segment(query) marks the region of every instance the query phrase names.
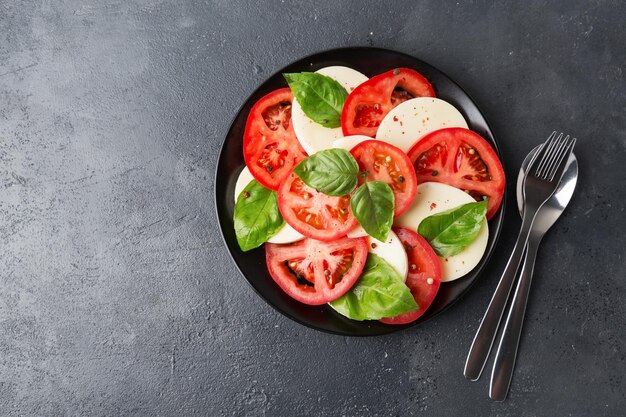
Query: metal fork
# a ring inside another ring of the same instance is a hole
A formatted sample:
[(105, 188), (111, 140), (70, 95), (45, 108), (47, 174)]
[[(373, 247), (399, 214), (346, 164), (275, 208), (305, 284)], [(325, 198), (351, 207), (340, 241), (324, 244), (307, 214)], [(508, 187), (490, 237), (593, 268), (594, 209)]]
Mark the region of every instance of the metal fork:
[(569, 135), (563, 138), (563, 133), (558, 134), (555, 130), (541, 147), (529, 165), (523, 188), (525, 208), (519, 235), (511, 255), (473, 341), (466, 363), (464, 373), (465, 377), (472, 380), (477, 380), (481, 374), (490, 352), (508, 299), (515, 279), (518, 268), (538, 211), (555, 191), (562, 177), (567, 160), (572, 151), (575, 139), (570, 139)]

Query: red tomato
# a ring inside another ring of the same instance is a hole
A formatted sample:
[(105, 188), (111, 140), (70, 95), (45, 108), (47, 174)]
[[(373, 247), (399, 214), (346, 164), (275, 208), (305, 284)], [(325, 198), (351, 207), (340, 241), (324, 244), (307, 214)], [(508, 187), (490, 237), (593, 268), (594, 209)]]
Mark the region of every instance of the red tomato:
[(256, 102), (249, 113), (243, 138), (244, 142), (243, 146), (245, 163), (256, 180), (264, 186), (273, 190), (277, 190), (281, 182), (286, 178), (289, 173), (302, 159), (306, 158), (307, 154), (301, 146), (295, 134), (291, 120), (291, 110), (294, 97), (289, 88), (282, 88), (266, 95)]
[(374, 137), (383, 118), (393, 108), (403, 102), (416, 97), (436, 97), (432, 86), (425, 77), (413, 70), (405, 68), (399, 68), (375, 76), (355, 88), (348, 96), (343, 107), (341, 124), (344, 135), (364, 135)]
[(386, 324), (406, 324), (414, 321), (421, 317), (434, 300), (439, 289), (442, 277), (441, 267), (439, 259), (426, 240), (421, 236), (412, 230), (403, 228), (395, 228), (393, 229), (404, 246), (407, 250), (409, 269), (406, 283), (419, 307), (417, 310), (412, 311), (390, 318), (383, 318), (380, 321)]
[(306, 237), (323, 241), (331, 241), (343, 236), (357, 225), (357, 221), (350, 208), (350, 195), (339, 197), (329, 196), (317, 191), (313, 188), (306, 185), (293, 171), (281, 185), (278, 191), (278, 203), (279, 209), (286, 222)]
[(311, 305), (321, 305), (337, 299), (351, 288), (360, 275), (364, 267), (368, 253), (367, 242), (365, 238), (352, 239), (348, 238), (342, 238), (329, 242), (323, 242), (311, 239), (305, 239), (295, 243), (284, 245), (266, 243), (266, 263), (271, 276), (278, 285), (289, 295), (300, 302)]
[(394, 217), (398, 217), (410, 208), (416, 194), (417, 182), (415, 171), (409, 158), (402, 150), (388, 143), (376, 140), (370, 140), (359, 143), (350, 152), (356, 160), (359, 166), (359, 185), (367, 181), (377, 180), (389, 184), (393, 191), (395, 200), (394, 211)]
[(465, 191), (477, 200), (488, 198), (487, 220), (491, 218), (497, 211), (501, 203), (505, 187), (505, 175), (501, 163), (492, 147), (478, 134), (470, 130), (462, 128), (447, 128), (432, 132), (419, 140), (408, 153), (409, 157), (413, 163), (416, 171), (418, 184), (431, 181), (444, 183)]

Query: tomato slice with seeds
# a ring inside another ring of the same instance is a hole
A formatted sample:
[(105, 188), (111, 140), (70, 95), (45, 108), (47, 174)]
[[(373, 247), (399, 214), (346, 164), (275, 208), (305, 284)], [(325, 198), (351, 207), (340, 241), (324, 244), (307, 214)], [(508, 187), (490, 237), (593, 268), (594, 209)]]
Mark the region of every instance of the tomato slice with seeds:
[(478, 134), (470, 130), (462, 128), (447, 128), (432, 132), (419, 140), (407, 154), (414, 165), (418, 184), (431, 181), (444, 183), (463, 190), (479, 201), (488, 197), (488, 204), (487, 219), (492, 218), (499, 208), (503, 197), (505, 186), (505, 174), (501, 163), (493, 148)]
[(277, 190), (280, 184), (297, 164), (307, 156), (296, 137), (291, 120), (291, 109), (294, 98), (290, 88), (282, 88), (266, 95), (256, 102), (249, 113), (243, 137), (243, 146), (245, 163), (256, 180), (264, 186), (273, 190)]
[(375, 76), (355, 88), (346, 99), (342, 112), (341, 124), (344, 136), (355, 135), (363, 135), (375, 137), (378, 127), (383, 119), (391, 109), (403, 102), (416, 97), (435, 97), (434, 89), (427, 79), (416, 71), (408, 68), (398, 68)]
[(440, 261), (436, 254), (425, 239), (414, 231), (406, 228), (393, 228), (394, 231), (407, 251), (409, 267), (406, 284), (409, 288), (415, 300), (419, 307), (415, 310), (390, 318), (383, 318), (380, 321), (386, 324), (405, 324), (413, 322), (423, 315), (432, 303), (440, 287), (442, 276)]
[(307, 237), (323, 241), (330, 241), (345, 235), (356, 226), (357, 221), (350, 208), (350, 195), (339, 197), (329, 196), (317, 191), (313, 188), (306, 185), (293, 171), (282, 184), (278, 191), (278, 203), (279, 209), (286, 222), (303, 235)]
[(359, 166), (359, 185), (367, 181), (383, 181), (390, 185), (394, 193), (395, 202), (394, 207), (394, 217), (398, 217), (410, 208), (416, 194), (417, 186), (417, 178), (411, 162), (407, 155), (400, 149), (388, 143), (376, 140), (367, 140), (356, 145), (350, 152), (356, 160)]
[(321, 305), (337, 299), (352, 287), (360, 275), (364, 267), (368, 252), (366, 238), (353, 239), (349, 238), (341, 238), (331, 242), (323, 242), (312, 239), (306, 239), (292, 244), (282, 245), (266, 243), (266, 263), (271, 276), (281, 289), (293, 298), (303, 303), (311, 305)]

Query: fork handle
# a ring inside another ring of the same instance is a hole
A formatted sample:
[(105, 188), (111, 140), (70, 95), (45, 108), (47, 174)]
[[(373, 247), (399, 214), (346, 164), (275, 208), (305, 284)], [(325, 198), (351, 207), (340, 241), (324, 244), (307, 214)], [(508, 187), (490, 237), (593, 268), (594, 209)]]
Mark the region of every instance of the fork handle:
[(539, 245), (542, 235), (538, 233), (531, 233), (527, 246), (526, 257), (520, 273), (520, 278), (515, 293), (504, 327), (501, 339), (498, 347), (491, 377), (490, 388), (490, 398), (497, 401), (504, 401), (508, 392), (515, 364), (517, 352), (521, 335), (536, 257)]
[(519, 234), (512, 253), (507, 263), (504, 271), (476, 334), (469, 352), (465, 366), (464, 374), (466, 378), (473, 380), (479, 379), (490, 352), (508, 299), (515, 280), (516, 274), (526, 246), (533, 223), (538, 209), (532, 210), (526, 209), (524, 215)]

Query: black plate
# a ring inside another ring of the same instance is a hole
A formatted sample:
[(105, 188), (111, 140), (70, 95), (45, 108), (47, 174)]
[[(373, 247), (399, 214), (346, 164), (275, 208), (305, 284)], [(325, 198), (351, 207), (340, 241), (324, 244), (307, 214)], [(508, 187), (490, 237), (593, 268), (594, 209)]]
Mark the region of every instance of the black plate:
[(355, 47), (330, 50), (306, 57), (284, 68), (264, 82), (246, 101), (234, 119), (223, 143), (216, 171), (215, 186), (215, 195), (217, 214), (225, 243), (237, 267), (260, 296), (278, 311), (297, 322), (315, 329), (342, 335), (355, 336), (369, 336), (380, 335), (418, 325), (440, 313), (460, 298), (475, 281), (490, 258), (500, 233), (504, 214), (505, 198), (499, 211), (489, 222), (490, 234), (485, 256), (473, 271), (465, 277), (449, 283), (443, 283), (434, 302), (424, 315), (414, 323), (399, 326), (385, 325), (376, 321), (360, 322), (348, 319), (334, 312), (330, 307), (304, 305), (285, 294), (273, 281), (265, 265), (265, 251), (262, 247), (246, 253), (239, 249), (233, 227), (234, 190), (237, 177), (245, 165), (243, 158), (242, 138), (248, 113), (255, 102), (264, 95), (275, 89), (288, 86), (281, 74), (287, 72), (315, 71), (324, 67), (338, 65), (351, 67), (370, 77), (397, 67), (413, 68), (428, 78), (435, 90), (438, 98), (448, 101), (461, 111), (471, 128), (489, 142), (500, 155), (492, 130), (474, 102), (454, 81), (437, 69), (411, 56), (390, 50), (362, 47)]

